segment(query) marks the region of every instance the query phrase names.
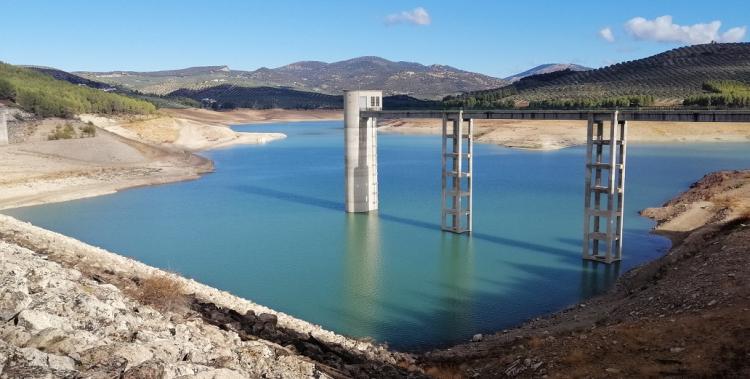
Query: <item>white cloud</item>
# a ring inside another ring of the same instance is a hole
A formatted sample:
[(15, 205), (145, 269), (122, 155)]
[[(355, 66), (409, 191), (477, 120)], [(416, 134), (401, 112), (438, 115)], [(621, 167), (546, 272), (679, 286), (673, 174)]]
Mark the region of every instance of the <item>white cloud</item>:
[(735, 27), (730, 29), (724, 33), (723, 33), (721, 38), (722, 42), (738, 42), (743, 41), (747, 33), (747, 29), (746, 25), (741, 27)]
[(431, 23), (431, 18), (427, 10), (422, 7), (418, 7), (408, 11), (404, 11), (386, 16), (385, 21), (386, 25), (406, 24), (421, 25), (419, 26), (430, 25)]
[(605, 27), (599, 31), (599, 36), (606, 41), (611, 43), (615, 42), (615, 38), (612, 31), (610, 27)]
[(700, 23), (692, 25), (682, 25), (674, 24), (670, 15), (665, 15), (652, 20), (648, 20), (642, 17), (636, 17), (626, 22), (625, 27), (626, 31), (637, 39), (661, 42), (666, 42), (692, 44), (697, 44), (708, 43), (713, 41), (720, 42), (737, 42), (741, 41), (745, 38), (747, 27), (745, 26), (732, 28), (722, 34), (719, 30), (722, 24), (721, 21), (714, 21), (707, 23)]

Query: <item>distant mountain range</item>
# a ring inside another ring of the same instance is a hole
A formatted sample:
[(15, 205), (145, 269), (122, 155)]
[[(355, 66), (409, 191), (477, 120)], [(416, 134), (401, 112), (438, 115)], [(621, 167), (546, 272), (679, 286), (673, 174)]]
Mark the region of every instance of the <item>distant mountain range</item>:
[[(599, 69), (592, 69), (572, 64), (552, 64), (542, 65), (510, 77), (514, 82), (437, 65), (425, 66), (417, 63), (393, 62), (375, 57), (363, 57), (335, 63), (304, 61), (273, 69), (262, 68), (254, 71), (237, 71), (224, 66), (193, 67), (177, 70), (146, 72), (88, 72), (70, 73), (46, 67), (28, 67), (58, 79), (75, 84), (119, 93), (149, 101), (161, 107), (207, 106), (219, 109), (239, 107), (258, 108), (342, 108), (341, 92), (345, 89), (367, 88), (384, 89), (386, 106), (405, 108), (479, 107), (490, 108), (530, 105), (548, 107), (576, 107), (628, 103), (632, 106), (679, 105), (685, 98), (716, 95), (710, 88), (742, 88), (750, 83), (750, 43), (715, 43), (682, 47), (642, 59), (620, 63)], [(715, 104), (704, 99), (695, 103)], [(736, 83), (720, 83), (716, 81), (731, 81)], [(445, 94), (453, 94), (442, 101)]]
[[(276, 108), (299, 109), (341, 109), (343, 105), (343, 95), (330, 95), (312, 92), (300, 91), (285, 88), (265, 87), (244, 87), (225, 84), (203, 89), (181, 89), (170, 93), (168, 97), (187, 98), (202, 102), (202, 106), (218, 109), (246, 108), (261, 109)], [(442, 103), (438, 101), (421, 100), (405, 95), (392, 95), (383, 97), (383, 106), (388, 109), (409, 109), (430, 108), (434, 109), (442, 107)]]
[(163, 95), (182, 89), (199, 90), (221, 85), (229, 85), (247, 87), (274, 87), (333, 95), (340, 95), (345, 89), (383, 89), (386, 95), (405, 95), (427, 99), (439, 99), (447, 95), (495, 88), (508, 84), (508, 81), (443, 65), (426, 65), (410, 62), (395, 62), (377, 57), (360, 57), (353, 59), (331, 63), (315, 61), (303, 61), (272, 69), (264, 67), (254, 71), (233, 70), (226, 66), (193, 67), (177, 70), (146, 72), (119, 71), (107, 72), (76, 72), (75, 74), (90, 80), (115, 85), (145, 93)]
[(493, 107), (512, 103), (556, 100), (597, 99), (632, 96), (646, 96), (655, 99), (655, 105), (678, 105), (687, 97), (704, 95), (708, 93), (706, 87), (709, 82), (722, 81), (731, 81), (750, 84), (750, 43), (712, 43), (677, 48), (646, 58), (619, 63), (602, 68), (585, 71), (574, 71), (570, 69), (525, 77), (507, 86), (491, 90), (477, 91), (449, 99), (452, 106), (462, 105), (466, 106)]
[[(273, 108), (300, 109), (341, 109), (343, 105), (343, 95), (333, 95), (275, 87), (248, 87), (222, 84), (200, 89), (192, 89), (182, 88), (163, 95), (144, 94), (136, 90), (126, 88), (120, 85), (109, 84), (92, 80), (54, 68), (35, 66), (26, 66), (25, 68), (48, 75), (58, 80), (78, 85), (116, 93), (148, 101), (160, 107), (171, 108), (198, 107), (202, 106), (217, 109), (248, 108), (262, 109)], [(438, 108), (442, 104), (438, 101), (422, 100), (406, 95), (384, 96), (384, 105), (391, 109)], [(150, 72), (141, 77), (162, 77), (189, 76), (221, 70), (224, 66), (213, 66), (211, 67), (196, 67), (178, 70)], [(117, 77), (123, 72), (108, 73)]]
[(551, 63), (549, 64), (543, 64), (522, 72), (505, 78), (505, 80), (512, 83), (529, 76), (544, 74), (549, 73), (566, 70), (575, 71), (575, 72), (592, 70), (592, 68), (583, 66), (577, 64), (569, 63)]

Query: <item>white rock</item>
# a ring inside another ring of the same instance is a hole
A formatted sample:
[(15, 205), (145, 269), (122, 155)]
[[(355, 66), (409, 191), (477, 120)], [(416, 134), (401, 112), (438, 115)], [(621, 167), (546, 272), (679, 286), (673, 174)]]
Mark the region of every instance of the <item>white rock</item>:
[(16, 346), (25, 346), (31, 337), (31, 335), (25, 328), (13, 325), (12, 323), (7, 323), (3, 324), (0, 324), (0, 342), (4, 342), (11, 345)]
[(113, 354), (121, 357), (126, 359), (128, 362), (126, 370), (138, 365), (144, 362), (153, 358), (153, 353), (147, 347), (135, 344), (127, 344), (118, 347), (114, 350)]
[(245, 376), (236, 371), (224, 368), (220, 368), (222, 369), (217, 369), (205, 371), (192, 375), (185, 376), (180, 378), (189, 379), (245, 379)]
[(46, 367), (48, 366), (47, 358), (47, 354), (37, 349), (31, 348), (22, 348), (17, 351), (23, 359), (26, 360), (29, 366)]
[(0, 285), (2, 291), (0, 294), (0, 323), (8, 320), (30, 305), (32, 301), (31, 297), (29, 295), (26, 287), (22, 280), (3, 280)]
[(73, 359), (69, 357), (49, 354), (47, 356), (48, 364), (51, 369), (58, 370), (75, 370), (75, 363)]
[(34, 331), (38, 331), (49, 328), (53, 328), (66, 330), (70, 330), (69, 322), (64, 318), (41, 311), (30, 309), (25, 309), (18, 314), (18, 325), (27, 329)]

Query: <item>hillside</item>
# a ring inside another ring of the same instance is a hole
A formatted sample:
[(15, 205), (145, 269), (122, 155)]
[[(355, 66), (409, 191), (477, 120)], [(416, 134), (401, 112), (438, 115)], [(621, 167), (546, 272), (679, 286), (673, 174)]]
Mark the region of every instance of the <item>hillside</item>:
[(50, 76), (56, 79), (68, 82), (72, 84), (98, 89), (127, 96), (133, 98), (144, 100), (153, 104), (158, 108), (180, 108), (199, 107), (200, 103), (191, 99), (160, 95), (145, 94), (132, 90), (93, 80), (87, 79), (81, 76), (57, 69), (48, 67), (32, 66), (26, 66), (24, 67)]
[(386, 95), (406, 95), (427, 99), (439, 99), (446, 95), (495, 88), (508, 83), (504, 80), (466, 71), (443, 65), (426, 65), (410, 62), (395, 62), (377, 57), (360, 57), (333, 63), (313, 61), (303, 61), (276, 68), (263, 68), (253, 71), (232, 70), (225, 66), (194, 67), (189, 69), (150, 72), (132, 72), (128, 71), (106, 72), (80, 72), (76, 74), (88, 79), (115, 85), (150, 94), (164, 95), (181, 89), (200, 90), (224, 84), (247, 87), (279, 87), (339, 96), (344, 89), (369, 88), (383, 89)]
[(0, 100), (10, 100), (27, 111), (43, 117), (55, 116), (60, 117), (70, 117), (76, 114), (85, 113), (118, 114), (136, 114), (153, 113), (156, 109), (154, 105), (145, 101), (88, 87), (84, 85), (75, 85), (63, 80), (58, 80), (46, 74), (30, 69), (11, 65), (0, 62)]
[(50, 67), (34, 66), (22, 66), (26, 68), (45, 74), (54, 78), (55, 79), (65, 81), (73, 84), (86, 86), (91, 88), (113, 90), (116, 88), (108, 84), (101, 82), (92, 80), (64, 71)]
[[(181, 89), (165, 95), (171, 98), (185, 98), (200, 102), (203, 107), (224, 110), (238, 108), (261, 109), (281, 108), (286, 109), (343, 109), (343, 95), (330, 95), (313, 92), (299, 91), (285, 88), (263, 87), (246, 87), (224, 84), (199, 90), (187, 89)], [(384, 96), (383, 103), (387, 109), (395, 109), (440, 108), (443, 103), (436, 101), (419, 99), (405, 95)]]
[(550, 64), (544, 64), (534, 67), (530, 69), (505, 78), (508, 81), (512, 83), (522, 79), (530, 76), (549, 73), (566, 70), (570, 70), (575, 72), (592, 70), (592, 68), (579, 65), (571, 63), (552, 63)]
[(570, 104), (581, 106), (595, 106), (605, 104), (618, 104), (622, 101), (639, 105), (680, 104), (685, 98), (710, 94), (705, 84), (720, 81), (733, 81), (741, 83), (750, 83), (750, 43), (714, 43), (677, 48), (647, 58), (620, 63), (595, 70), (579, 72), (568, 70), (526, 77), (508, 86), (488, 91), (479, 91), (446, 99), (449, 106), (494, 107), (529, 102), (540, 107)]
[(202, 89), (180, 89), (170, 93), (169, 96), (187, 97), (202, 102), (203, 107), (211, 107), (215, 109), (228, 109), (241, 108), (264, 109), (275, 108), (298, 109), (342, 109), (342, 97), (317, 93), (300, 91), (282, 88), (264, 87), (245, 87), (225, 84)]

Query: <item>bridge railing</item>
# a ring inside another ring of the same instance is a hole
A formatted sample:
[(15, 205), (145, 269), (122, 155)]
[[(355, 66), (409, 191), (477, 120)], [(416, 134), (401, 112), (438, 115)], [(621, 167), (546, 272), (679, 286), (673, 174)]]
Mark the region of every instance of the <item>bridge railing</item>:
[(537, 120), (587, 120), (591, 114), (598, 119), (609, 120), (614, 112), (618, 112), (621, 120), (632, 121), (693, 122), (750, 122), (750, 110), (745, 110), (671, 109), (647, 109), (627, 110), (605, 109), (570, 110), (515, 110), (498, 109), (496, 110), (394, 110), (366, 111), (361, 112), (360, 117), (372, 117), (380, 119), (427, 118), (442, 119), (444, 114), (454, 114), (462, 111), (464, 119), (514, 119)]

